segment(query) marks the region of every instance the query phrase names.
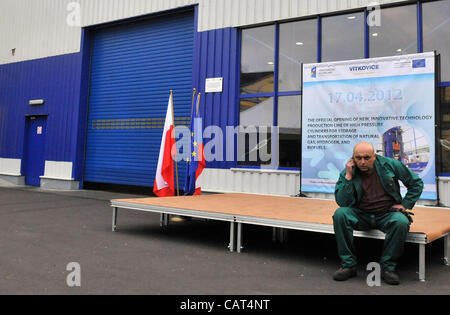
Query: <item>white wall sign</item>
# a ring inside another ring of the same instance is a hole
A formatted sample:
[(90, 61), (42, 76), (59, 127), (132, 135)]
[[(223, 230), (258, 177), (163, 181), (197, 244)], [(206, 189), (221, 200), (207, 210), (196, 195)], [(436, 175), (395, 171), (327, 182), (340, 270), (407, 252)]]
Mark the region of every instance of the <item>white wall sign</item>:
[(223, 78), (221, 77), (217, 78), (207, 78), (205, 84), (205, 93), (211, 93), (218, 92), (222, 92), (223, 88)]
[(38, 126), (37, 129), (37, 133), (38, 135), (42, 134), (42, 126)]

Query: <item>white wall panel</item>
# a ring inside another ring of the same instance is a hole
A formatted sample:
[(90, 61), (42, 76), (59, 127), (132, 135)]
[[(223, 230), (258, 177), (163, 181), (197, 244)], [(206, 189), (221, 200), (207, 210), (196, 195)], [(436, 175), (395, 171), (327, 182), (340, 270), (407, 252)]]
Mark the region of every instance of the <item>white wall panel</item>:
[(73, 166), (72, 162), (49, 161), (45, 161), (45, 169), (44, 176), (40, 177), (42, 178), (61, 179), (68, 180), (73, 180), (72, 173)]
[[(68, 27), (66, 21), (67, 14), (66, 7), (66, 1), (52, 0), (1, 0), (0, 5), (0, 64), (16, 62), (20, 61), (70, 53), (79, 51), (81, 34), (81, 29), (77, 27)], [(15, 49), (15, 55), (12, 54), (12, 49)]]
[(214, 169), (206, 168), (202, 174), (202, 190), (210, 192), (234, 192), (251, 193), (272, 195), (289, 196), (295, 195), (299, 193), (300, 183), (300, 177), (299, 172), (291, 171), (262, 170), (254, 169)]
[(439, 191), (440, 203), (445, 206), (448, 207), (450, 207), (450, 178), (448, 177), (439, 177)]
[[(76, 52), (80, 51), (81, 27), (67, 25), (67, 17), (72, 11), (67, 10), (68, 4), (74, 2), (80, 4), (80, 14), (81, 26), (90, 26), (167, 10), (190, 5), (199, 4), (199, 17), (198, 30), (203, 31), (220, 28), (250, 25), (344, 10), (366, 7), (373, 0), (0, 0), (0, 64), (10, 63)], [(407, 1), (405, 0), (380, 0), (381, 4)], [(16, 48), (15, 55), (12, 55), (12, 48)]]
[[(365, 7), (374, 2), (373, 0), (199, 0), (201, 15), (199, 21), (199, 31), (214, 29), (222, 27), (235, 27), (262, 23), (279, 20), (295, 18), (339, 11)], [(407, 0), (382, 0), (378, 3), (383, 4), (400, 2), (404, 2)], [(222, 20), (229, 23), (222, 24)], [(226, 4), (223, 7), (221, 3)]]
[[(198, 2), (194, 0), (0, 0), (0, 64), (10, 63), (59, 55), (79, 52), (81, 40), (81, 27), (94, 25), (152, 13), (194, 4)], [(80, 25), (71, 26), (67, 22), (68, 15), (75, 14), (75, 9), (68, 10), (69, 3), (78, 3), (80, 10)], [(15, 55), (11, 53), (15, 47)]]
[(21, 175), (21, 159), (0, 158), (0, 175), (4, 175), (19, 176)]
[(82, 25), (86, 26), (104, 23), (136, 16), (163, 11), (171, 9), (191, 5), (199, 2), (195, 0), (118, 0), (75, 0), (81, 5), (82, 15)]

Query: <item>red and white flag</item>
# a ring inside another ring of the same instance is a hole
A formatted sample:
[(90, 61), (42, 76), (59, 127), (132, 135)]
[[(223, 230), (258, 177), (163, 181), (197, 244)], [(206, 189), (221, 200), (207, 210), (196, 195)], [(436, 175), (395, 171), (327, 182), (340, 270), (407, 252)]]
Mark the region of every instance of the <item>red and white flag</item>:
[(174, 128), (173, 113), (173, 96), (171, 92), (169, 99), (162, 138), (154, 185), (153, 191), (157, 196), (162, 197), (173, 196), (175, 195), (174, 172), (174, 162), (172, 153), (172, 149), (175, 148)]

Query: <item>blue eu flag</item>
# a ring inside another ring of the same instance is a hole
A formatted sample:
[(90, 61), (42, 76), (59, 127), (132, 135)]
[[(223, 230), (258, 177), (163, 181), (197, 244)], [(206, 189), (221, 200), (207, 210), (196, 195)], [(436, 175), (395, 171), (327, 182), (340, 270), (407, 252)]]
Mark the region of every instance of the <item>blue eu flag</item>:
[(200, 97), (200, 92), (195, 99), (194, 104), (197, 104), (192, 113), (190, 129), (190, 142), (191, 148), (187, 166), (186, 170), (185, 185), (184, 189), (185, 195), (196, 195), (201, 194), (201, 189), (199, 184), (198, 179), (205, 166), (204, 151), (203, 152), (202, 125), (202, 116), (198, 105)]

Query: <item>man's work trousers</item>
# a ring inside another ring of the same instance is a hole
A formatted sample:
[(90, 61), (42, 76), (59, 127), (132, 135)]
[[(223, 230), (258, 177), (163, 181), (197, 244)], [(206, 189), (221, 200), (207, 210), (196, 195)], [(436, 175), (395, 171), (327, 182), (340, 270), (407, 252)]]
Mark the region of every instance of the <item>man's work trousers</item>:
[(371, 214), (355, 208), (342, 207), (337, 209), (333, 216), (334, 228), (337, 244), (338, 254), (341, 260), (342, 267), (354, 267), (357, 263), (353, 239), (353, 230), (360, 230), (378, 229), (385, 233), (385, 238), (382, 255), (380, 261), (381, 269), (388, 271), (394, 271), (398, 260), (402, 254), (404, 249), (404, 244), (408, 235), (410, 223), (406, 216), (399, 212), (386, 212), (379, 214)]

